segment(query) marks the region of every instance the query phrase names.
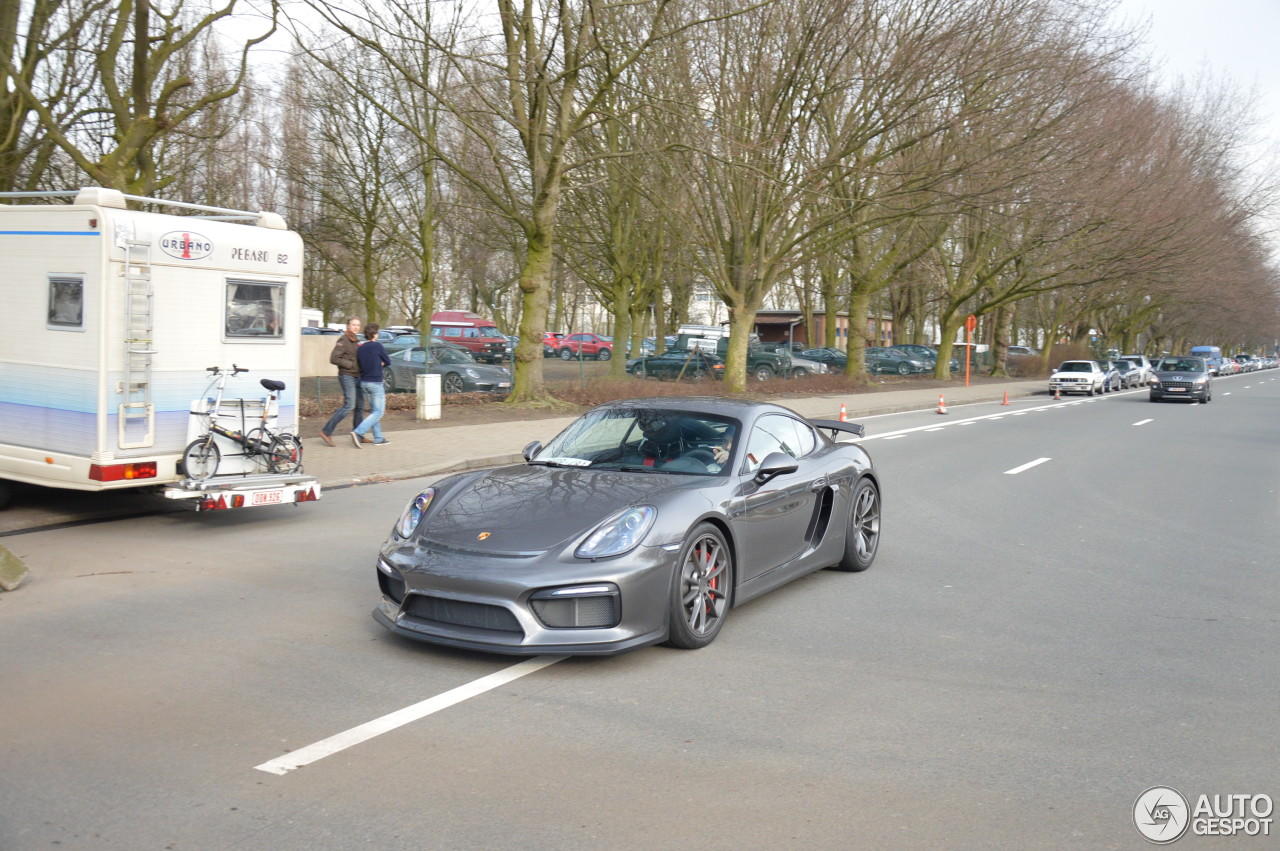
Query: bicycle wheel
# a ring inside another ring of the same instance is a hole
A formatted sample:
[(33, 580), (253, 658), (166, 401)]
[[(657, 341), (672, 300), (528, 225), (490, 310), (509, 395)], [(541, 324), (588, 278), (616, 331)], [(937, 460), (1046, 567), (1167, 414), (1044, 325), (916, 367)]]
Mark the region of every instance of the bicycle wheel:
[(196, 439), (186, 447), (183, 456), (183, 470), (188, 478), (195, 481), (202, 481), (214, 475), (220, 462), (220, 452), (210, 435)]
[(261, 428), (254, 428), (245, 435), (246, 443), (244, 450), (246, 456), (250, 457), (256, 469), (261, 472), (275, 472), (272, 450), (275, 435)]
[(267, 452), (270, 468), (273, 472), (288, 474), (299, 472), (302, 467), (302, 442), (298, 437), (292, 434), (275, 435)]

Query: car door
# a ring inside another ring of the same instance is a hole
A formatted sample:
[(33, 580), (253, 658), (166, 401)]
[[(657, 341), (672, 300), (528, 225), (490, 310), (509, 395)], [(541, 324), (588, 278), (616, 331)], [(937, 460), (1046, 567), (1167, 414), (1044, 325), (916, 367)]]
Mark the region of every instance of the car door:
[[(742, 479), (740, 495), (732, 502), (730, 514), (735, 523), (735, 534), (742, 554), (741, 581), (749, 581), (793, 560), (804, 552), (807, 546), (805, 535), (816, 504), (817, 495), (825, 486), (802, 459), (813, 453), (817, 440), (809, 426), (791, 417), (779, 414), (766, 414), (758, 419), (749, 432), (742, 466), (739, 470)], [(781, 452), (799, 460), (800, 466), (795, 473), (781, 475), (758, 487), (752, 480), (764, 458), (771, 452)]]

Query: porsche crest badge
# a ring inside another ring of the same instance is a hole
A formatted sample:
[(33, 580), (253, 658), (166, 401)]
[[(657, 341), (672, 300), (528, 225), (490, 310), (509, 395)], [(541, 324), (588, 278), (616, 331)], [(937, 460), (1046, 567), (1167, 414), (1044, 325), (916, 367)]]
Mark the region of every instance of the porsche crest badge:
[(491, 533), (486, 531), (481, 533), (477, 536), (477, 540), (482, 541), (488, 539), (491, 535)]

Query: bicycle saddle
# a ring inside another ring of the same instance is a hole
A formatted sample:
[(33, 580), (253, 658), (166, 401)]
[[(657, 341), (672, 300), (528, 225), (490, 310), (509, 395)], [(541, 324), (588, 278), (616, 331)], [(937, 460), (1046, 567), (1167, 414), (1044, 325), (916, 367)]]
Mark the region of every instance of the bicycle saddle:
[(277, 380), (269, 379), (261, 379), (260, 384), (269, 391), (278, 392), (285, 389), (285, 383)]

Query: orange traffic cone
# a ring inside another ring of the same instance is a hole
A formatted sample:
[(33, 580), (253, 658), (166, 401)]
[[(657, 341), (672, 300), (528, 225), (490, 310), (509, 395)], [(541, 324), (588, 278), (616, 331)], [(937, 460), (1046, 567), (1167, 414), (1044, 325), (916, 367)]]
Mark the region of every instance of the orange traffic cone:
[(840, 422), (848, 422), (847, 410), (846, 406), (843, 402), (840, 406), (839, 419)]
[(1008, 406), (1009, 404), (1008, 395), (1006, 390), (1003, 396), (1002, 406)]
[(1055, 401), (1060, 401), (1061, 399), (1060, 388), (1055, 387), (1055, 391), (1054, 398)]
[(943, 394), (940, 393), (939, 397), (939, 401), (936, 413), (942, 415), (946, 415), (948, 412), (946, 408), (944, 399)]

